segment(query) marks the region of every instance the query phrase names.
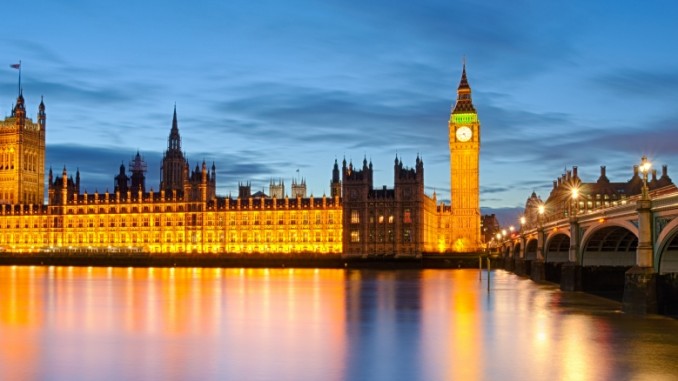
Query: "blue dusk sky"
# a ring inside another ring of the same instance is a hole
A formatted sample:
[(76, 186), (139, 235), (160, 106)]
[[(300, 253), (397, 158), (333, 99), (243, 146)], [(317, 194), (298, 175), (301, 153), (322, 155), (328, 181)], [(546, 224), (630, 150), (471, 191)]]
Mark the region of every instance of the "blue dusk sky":
[(310, 195), (328, 194), (333, 160), (373, 160), (376, 187), (393, 185), (393, 161), (397, 153), (410, 168), (419, 152), (425, 163), (426, 192), (449, 200), (448, 121), (464, 59), (481, 125), (481, 206), (487, 211), (522, 207), (533, 190), (546, 199), (553, 182), (567, 167), (578, 166), (583, 181), (595, 181), (603, 164), (611, 181), (625, 181), (632, 176), (632, 167), (644, 153), (657, 165), (669, 164), (669, 174), (678, 180), (678, 26), (677, 1), (552, 1), (534, 0), (498, 1), (300, 0), (272, 1), (37, 1), (4, 3), (0, 49), (5, 63), (0, 70), (0, 108), (8, 116), (17, 95), (17, 71), (8, 66), (22, 60), (22, 85), (29, 115), (34, 118), (42, 95), (47, 109), (47, 168), (81, 170), (82, 192), (113, 190), (113, 179), (121, 162), (128, 164), (138, 149), (148, 163), (147, 188), (158, 189), (160, 161), (166, 147), (175, 102), (184, 149), (191, 165), (216, 162), (218, 195), (237, 194), (238, 181), (252, 181), (253, 191), (268, 188), (269, 179), (284, 179), (287, 187), (297, 175), (306, 178)]

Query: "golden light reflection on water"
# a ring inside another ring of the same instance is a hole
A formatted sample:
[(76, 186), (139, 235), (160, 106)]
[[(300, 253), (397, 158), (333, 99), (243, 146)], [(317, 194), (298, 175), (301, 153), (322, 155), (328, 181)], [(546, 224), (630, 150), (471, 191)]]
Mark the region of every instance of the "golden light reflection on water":
[(278, 374), (281, 379), (294, 379), (293, 374), (310, 374), (318, 379), (343, 380), (341, 368), (345, 347), (345, 317), (344, 270), (323, 270), (322, 274), (315, 270), (156, 268), (0, 267), (0, 380), (40, 379), (44, 368), (55, 366), (45, 363), (46, 358), (57, 357), (62, 364), (56, 367), (69, 378), (90, 379), (101, 378), (100, 367), (109, 368), (114, 364), (136, 363), (136, 367), (122, 368), (120, 379), (146, 379), (145, 375), (176, 380), (191, 379), (191, 374), (204, 374), (206, 379), (239, 374)]
[[(479, 380), (484, 366), (481, 347), (483, 341), (482, 318), (482, 311), (479, 305), (478, 286), (479, 282), (477, 273), (459, 271), (446, 273), (433, 270), (423, 271), (422, 305), (426, 338), (423, 342), (427, 344), (423, 349), (423, 355), (434, 359), (438, 362), (448, 364), (448, 366), (439, 368), (429, 368), (431, 372), (444, 372), (428, 374), (428, 379), (465, 380)], [(454, 282), (454, 289), (448, 286)]]
[(373, 380), (484, 380), (507, 379), (535, 380), (674, 379), (678, 376), (678, 338), (666, 332), (678, 332), (678, 321), (658, 317), (638, 318), (617, 313), (614, 303), (578, 293), (562, 293), (552, 286), (539, 285), (500, 271), (492, 274), (491, 289), (488, 293), (485, 272), (480, 280), (476, 270), (375, 271), (292, 269), (109, 268), (76, 267), (0, 267), (0, 381), (10, 380), (184, 379)]

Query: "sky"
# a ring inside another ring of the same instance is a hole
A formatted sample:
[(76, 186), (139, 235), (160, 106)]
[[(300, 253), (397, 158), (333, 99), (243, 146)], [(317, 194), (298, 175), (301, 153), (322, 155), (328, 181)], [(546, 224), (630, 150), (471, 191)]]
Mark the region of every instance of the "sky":
[(401, 0), (171, 1), (34, 1), (3, 4), (3, 27), (0, 36), (0, 109), (8, 116), (18, 93), (18, 72), (8, 66), (21, 60), (23, 92), (29, 116), (34, 118), (42, 95), (47, 111), (47, 168), (81, 170), (81, 191), (110, 191), (121, 163), (127, 164), (138, 150), (148, 163), (147, 188), (158, 189), (161, 158), (167, 144), (175, 104), (183, 147), (192, 168), (204, 160), (217, 166), (217, 194), (237, 194), (238, 182), (251, 181), (253, 190), (267, 190), (270, 179), (284, 179), (288, 189), (293, 179), (305, 178), (309, 195), (330, 194), (331, 170), (335, 160), (361, 163), (364, 157), (374, 163), (374, 187), (393, 186), (393, 162), (397, 154), (406, 166), (413, 167), (418, 153), (424, 159), (426, 192), (449, 201), (448, 118), (454, 102), (464, 59), (481, 125), (480, 203), (484, 212), (497, 212), (503, 225), (511, 222), (533, 190), (545, 200), (556, 178), (575, 165), (584, 181), (595, 181), (603, 164), (611, 181), (626, 181), (643, 154), (657, 166), (668, 164), (670, 177), (678, 166), (678, 31), (678, 4), (674, 1), (567, 1), (519, 0), (511, 1)]

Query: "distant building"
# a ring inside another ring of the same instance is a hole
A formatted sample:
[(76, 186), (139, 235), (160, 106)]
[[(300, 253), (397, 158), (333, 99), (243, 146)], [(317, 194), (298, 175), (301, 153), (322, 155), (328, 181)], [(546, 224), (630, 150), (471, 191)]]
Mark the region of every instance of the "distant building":
[[(538, 205), (544, 205), (543, 222), (565, 218), (577, 214), (584, 214), (597, 209), (611, 207), (624, 204), (639, 197), (641, 193), (643, 182), (638, 165), (634, 165), (631, 178), (624, 182), (611, 182), (606, 175), (606, 167), (601, 165), (599, 178), (594, 182), (583, 182), (580, 177), (576, 165), (553, 181), (553, 186), (548, 197), (544, 202), (533, 192), (526, 202), (525, 215), (529, 226), (537, 226), (538, 220)], [(648, 188), (652, 196), (675, 192), (676, 187), (669, 176), (667, 165), (663, 165), (661, 174), (658, 178), (657, 170), (652, 170), (648, 177)], [(576, 199), (573, 192), (576, 188)]]
[(492, 241), (496, 236), (496, 234), (501, 232), (501, 227), (497, 218), (495, 214), (491, 214), (487, 215), (483, 215), (481, 221), (483, 242), (486, 244)]
[(307, 189), (306, 185), (306, 181), (303, 177), (300, 181), (293, 179), (291, 189), (292, 190), (291, 195), (294, 198), (305, 198), (306, 196)]
[(281, 179), (276, 182), (275, 183), (272, 179), (270, 182), (269, 189), (269, 193), (271, 198), (283, 199), (285, 196), (284, 183), (285, 182)]

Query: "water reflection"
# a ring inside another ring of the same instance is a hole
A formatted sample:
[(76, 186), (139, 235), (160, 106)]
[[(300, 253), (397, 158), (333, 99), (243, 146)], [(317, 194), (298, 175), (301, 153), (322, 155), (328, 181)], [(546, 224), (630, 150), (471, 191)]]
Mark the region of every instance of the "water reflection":
[(320, 380), (483, 380), (506, 379), (536, 380), (647, 379), (657, 380), (678, 378), (678, 352), (677, 321), (661, 317), (634, 318), (620, 313), (618, 303), (577, 293), (562, 293), (554, 287), (536, 284), (501, 271), (493, 272), (487, 292), (487, 274), (471, 270), (379, 271), (275, 269), (0, 267), (0, 380), (108, 380), (185, 379)]

